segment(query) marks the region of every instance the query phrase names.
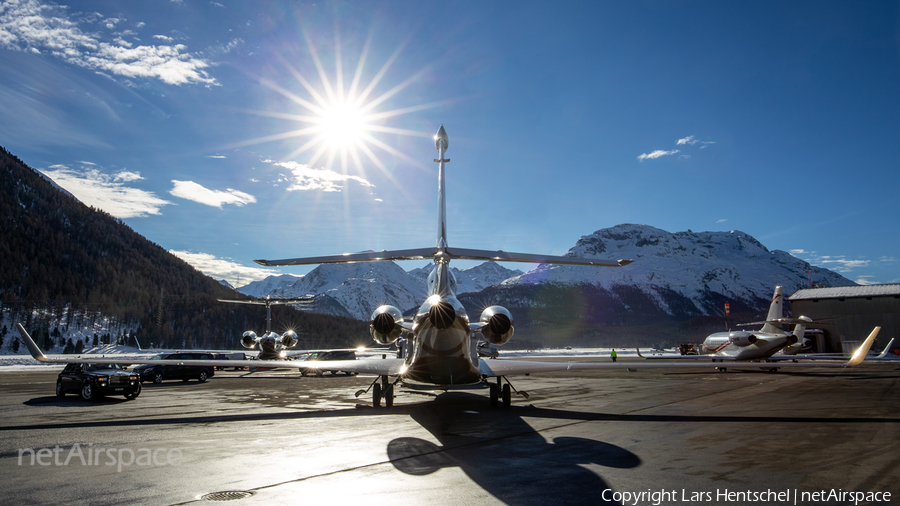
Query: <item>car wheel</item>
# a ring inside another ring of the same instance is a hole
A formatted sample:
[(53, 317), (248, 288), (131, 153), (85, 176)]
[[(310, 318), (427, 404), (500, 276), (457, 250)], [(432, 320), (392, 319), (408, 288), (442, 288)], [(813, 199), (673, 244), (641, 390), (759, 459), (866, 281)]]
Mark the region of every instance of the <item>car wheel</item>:
[(56, 396), (59, 397), (64, 397), (65, 395), (65, 390), (61, 381), (58, 380), (56, 386)]
[(201, 370), (199, 374), (198, 380), (202, 383), (206, 381), (208, 378), (208, 372), (205, 370)]
[(130, 394), (125, 395), (126, 400), (132, 400), (139, 396), (141, 392), (141, 389), (140, 382), (136, 391)]
[(162, 372), (156, 372), (153, 377), (153, 383), (156, 384), (160, 384), (163, 380), (163, 376)]
[(93, 400), (96, 396), (89, 381), (86, 381), (83, 385), (81, 392), (81, 397), (85, 400)]

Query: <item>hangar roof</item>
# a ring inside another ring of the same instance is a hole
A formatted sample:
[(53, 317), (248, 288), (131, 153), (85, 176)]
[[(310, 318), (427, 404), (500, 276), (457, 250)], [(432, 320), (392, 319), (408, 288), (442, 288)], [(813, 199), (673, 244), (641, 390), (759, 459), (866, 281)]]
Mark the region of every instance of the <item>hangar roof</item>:
[(883, 284), (879, 285), (868, 285), (837, 287), (802, 289), (795, 292), (787, 299), (792, 301), (797, 300), (822, 299), (837, 298), (871, 297), (886, 296), (900, 296), (900, 284)]

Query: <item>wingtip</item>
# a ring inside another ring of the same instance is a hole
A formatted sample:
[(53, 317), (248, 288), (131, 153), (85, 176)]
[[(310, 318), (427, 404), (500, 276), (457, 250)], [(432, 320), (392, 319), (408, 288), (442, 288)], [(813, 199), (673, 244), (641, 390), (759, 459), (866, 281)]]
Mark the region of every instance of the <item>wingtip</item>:
[(49, 361), (20, 322), (16, 324), (20, 334), (25, 342), (27, 348), (34, 359), (44, 363)]
[(876, 326), (860, 347), (856, 351), (848, 363), (849, 366), (855, 366), (864, 361), (865, 358), (874, 341), (881, 329), (881, 326)]
[(633, 260), (627, 260), (619, 259), (618, 262), (619, 266), (624, 266), (630, 264), (634, 262)]
[(258, 259), (256, 260), (252, 260), (256, 263), (260, 265), (267, 266), (269, 261), (264, 259)]

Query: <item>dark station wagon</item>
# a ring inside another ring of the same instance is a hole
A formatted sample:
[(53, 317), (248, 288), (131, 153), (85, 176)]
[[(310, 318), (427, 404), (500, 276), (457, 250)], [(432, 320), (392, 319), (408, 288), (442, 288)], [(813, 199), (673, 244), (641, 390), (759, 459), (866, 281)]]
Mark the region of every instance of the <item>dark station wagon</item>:
[[(138, 374), (141, 382), (150, 381), (157, 384), (169, 379), (180, 379), (186, 382), (192, 379), (196, 379), (202, 383), (214, 375), (214, 366), (199, 366), (171, 365), (147, 363), (135, 367), (134, 372)], [(180, 352), (155, 356), (150, 360), (213, 360), (214, 356), (210, 353), (190, 352)]]
[(124, 395), (129, 401), (135, 398), (141, 393), (141, 384), (137, 374), (125, 371), (121, 366), (113, 364), (93, 363), (69, 363), (58, 376), (56, 388), (56, 396), (62, 397), (69, 393), (78, 393), (85, 400), (97, 399), (105, 395)]

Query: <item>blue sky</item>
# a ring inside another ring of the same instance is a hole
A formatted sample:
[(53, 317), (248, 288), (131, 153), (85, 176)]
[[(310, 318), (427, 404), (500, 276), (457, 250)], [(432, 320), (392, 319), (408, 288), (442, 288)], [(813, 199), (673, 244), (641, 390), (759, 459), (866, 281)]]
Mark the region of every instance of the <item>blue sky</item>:
[(431, 246), (435, 240), (437, 171), (432, 136), (442, 123), (449, 134), (447, 177), (450, 246), (563, 255), (583, 235), (621, 223), (642, 223), (670, 231), (742, 230), (772, 249), (780, 249), (863, 283), (899, 282), (897, 200), (900, 159), (900, 5), (896, 2), (341, 2), (77, 1), (4, 0), (0, 11), (0, 144), (86, 202), (119, 217), (136, 231), (219, 279), (241, 284), (275, 273), (306, 273), (310, 268), (262, 269), (251, 260)]

